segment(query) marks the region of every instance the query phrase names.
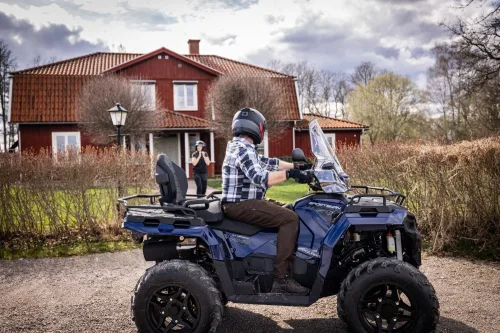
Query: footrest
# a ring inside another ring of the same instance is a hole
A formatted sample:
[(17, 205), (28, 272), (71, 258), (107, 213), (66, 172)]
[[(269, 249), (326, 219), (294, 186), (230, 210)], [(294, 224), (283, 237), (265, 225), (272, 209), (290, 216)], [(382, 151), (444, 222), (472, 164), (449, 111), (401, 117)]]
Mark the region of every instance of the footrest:
[(272, 305), (291, 306), (308, 306), (311, 304), (310, 297), (306, 295), (287, 294), (277, 293), (263, 293), (255, 295), (233, 295), (228, 297), (228, 300), (235, 303), (260, 304)]

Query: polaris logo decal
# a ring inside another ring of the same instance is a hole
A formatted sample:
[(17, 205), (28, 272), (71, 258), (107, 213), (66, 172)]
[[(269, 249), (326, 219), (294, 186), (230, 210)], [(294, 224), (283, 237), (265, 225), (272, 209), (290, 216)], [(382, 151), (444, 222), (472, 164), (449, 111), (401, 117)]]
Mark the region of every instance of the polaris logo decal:
[(334, 205), (327, 204), (323, 203), (314, 202), (310, 202), (306, 205), (308, 206), (312, 206), (324, 208), (332, 210), (340, 211), (342, 210), (341, 207)]
[(232, 241), (239, 243), (243, 245), (249, 245), (250, 243), (250, 239), (247, 237), (242, 236), (238, 235), (232, 235), (229, 239)]
[(298, 249), (297, 250), (302, 253), (317, 258), (321, 257), (320, 256), (317, 250), (312, 249), (303, 247), (298, 247)]

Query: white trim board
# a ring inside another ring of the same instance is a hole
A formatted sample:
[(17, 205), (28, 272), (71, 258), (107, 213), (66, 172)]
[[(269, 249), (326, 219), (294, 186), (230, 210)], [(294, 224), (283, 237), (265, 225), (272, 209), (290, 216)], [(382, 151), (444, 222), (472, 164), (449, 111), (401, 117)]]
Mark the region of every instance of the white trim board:
[(214, 142), (214, 133), (212, 132), (210, 132), (210, 145), (211, 149), (210, 153), (211, 157), (211, 162), (213, 163), (215, 162), (214, 155), (215, 148), (214, 145), (215, 145)]
[(181, 137), (180, 133), (177, 133), (178, 149), (177, 148), (178, 152), (178, 164), (182, 165), (181, 154), (182, 156), (181, 151)]
[(10, 75), (8, 76), (9, 80), (9, 97), (7, 109), (6, 111), (7, 115), (7, 122), (10, 123), (11, 121), (11, 114), (12, 98), (13, 80), (13, 76)]
[(189, 134), (190, 133), (186, 132), (184, 134), (185, 156), (185, 172), (188, 179), (189, 177), (189, 157), (190, 159), (189, 152)]

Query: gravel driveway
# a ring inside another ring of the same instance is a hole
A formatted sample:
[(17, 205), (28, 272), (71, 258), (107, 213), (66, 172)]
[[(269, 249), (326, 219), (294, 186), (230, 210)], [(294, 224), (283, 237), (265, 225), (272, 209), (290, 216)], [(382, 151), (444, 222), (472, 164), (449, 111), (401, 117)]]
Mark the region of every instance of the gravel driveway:
[[(0, 332), (136, 332), (129, 316), (130, 292), (149, 263), (144, 263), (140, 249), (125, 252), (90, 255), (78, 257), (30, 260), (0, 261)], [(436, 288), (441, 306), (441, 319), (438, 332), (466, 333), (471, 332), (500, 332), (500, 265), (452, 258), (426, 257), (422, 269)], [(252, 333), (257, 332), (345, 332), (345, 328), (336, 315), (336, 297), (328, 297), (307, 308), (229, 304), (227, 313), (218, 332)]]

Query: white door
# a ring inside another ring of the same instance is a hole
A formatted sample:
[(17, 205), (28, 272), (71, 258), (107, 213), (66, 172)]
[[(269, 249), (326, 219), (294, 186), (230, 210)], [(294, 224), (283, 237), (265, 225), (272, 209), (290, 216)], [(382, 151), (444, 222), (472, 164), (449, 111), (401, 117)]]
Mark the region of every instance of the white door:
[(159, 138), (155, 139), (154, 145), (156, 153), (161, 153), (165, 154), (176, 164), (180, 166), (179, 161), (179, 142), (177, 134), (170, 134), (172, 135), (163, 136)]

